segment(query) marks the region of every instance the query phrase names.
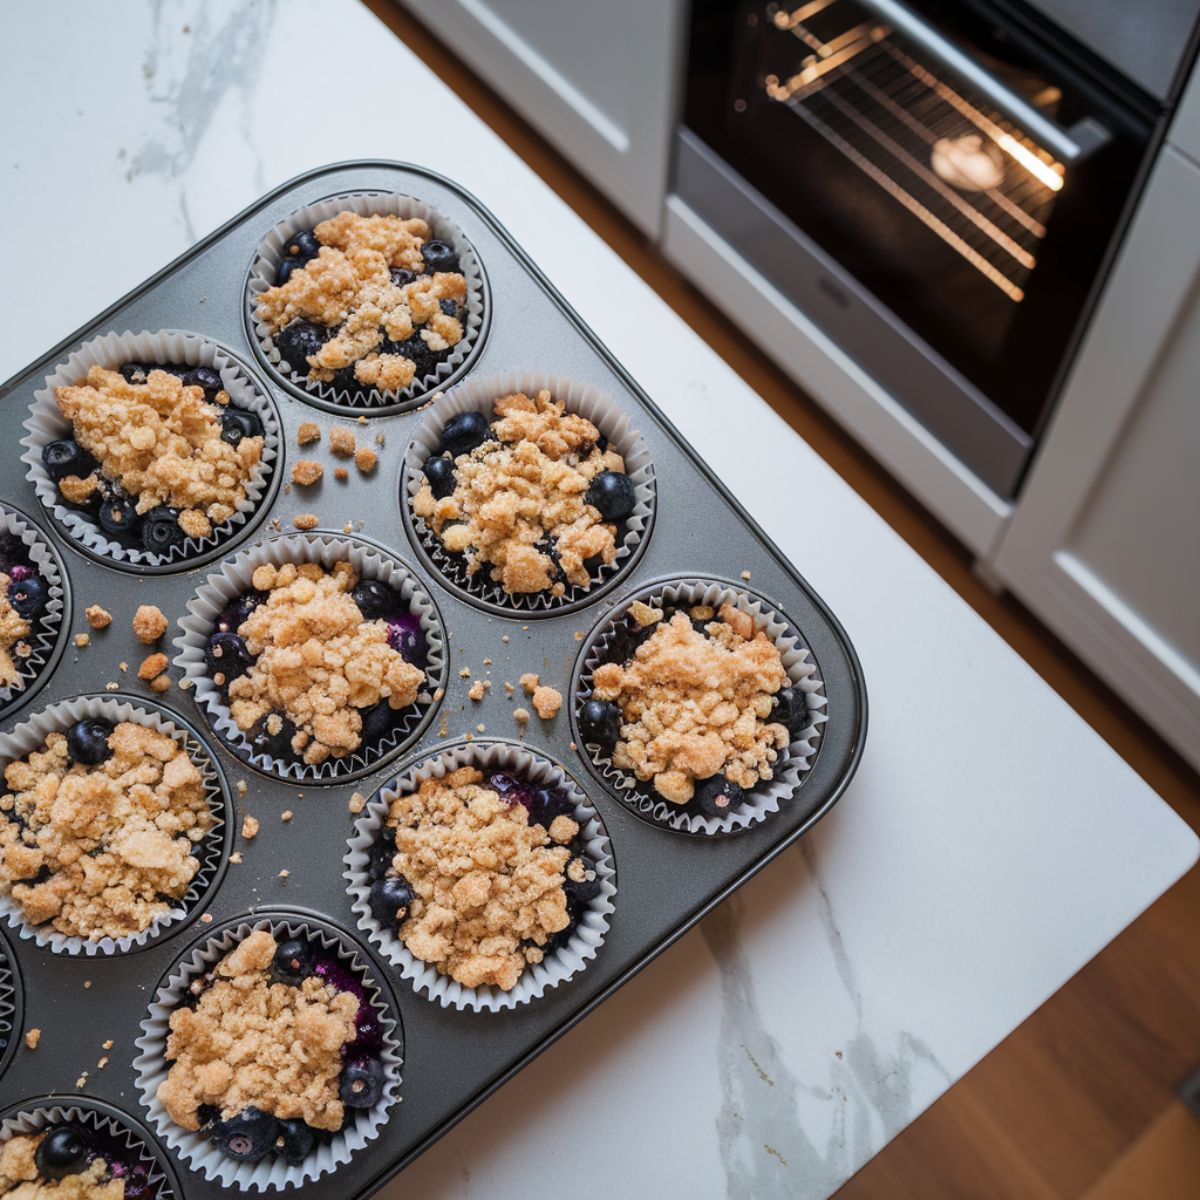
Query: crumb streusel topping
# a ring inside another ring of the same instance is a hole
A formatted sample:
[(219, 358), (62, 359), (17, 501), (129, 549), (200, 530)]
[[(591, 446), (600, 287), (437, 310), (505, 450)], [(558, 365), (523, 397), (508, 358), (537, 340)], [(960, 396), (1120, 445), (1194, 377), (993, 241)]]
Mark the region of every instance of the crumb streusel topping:
[(461, 767), (441, 779), (423, 780), (416, 793), (394, 799), (386, 823), (396, 828), (394, 869), (408, 881), (415, 897), (396, 934), (414, 956), (467, 987), (490, 985), (511, 991), (527, 965), (543, 960), (542, 946), (571, 923), (563, 884), (572, 859), (567, 844), (580, 832), (577, 822), (565, 816), (556, 817), (549, 830), (530, 820), (523, 804), (506, 804), (475, 768)]
[[(185, 386), (177, 375), (152, 369), (144, 383), (130, 383), (118, 373), (94, 364), (83, 385), (59, 387), (56, 392), (59, 409), (72, 425), (74, 439), (97, 459), (106, 478), (117, 483), (134, 498), (140, 515), (165, 504), (181, 509), (178, 524), (189, 537), (204, 538), (233, 515), (246, 497), (246, 484), (263, 451), (264, 437), (243, 437), (236, 447), (223, 440), (218, 406), (230, 402), (226, 391), (217, 392), (216, 404), (207, 402), (201, 386)], [(83, 479), (69, 475), (59, 481), (59, 489), (72, 503), (86, 503), (101, 486), (95, 472)]]
[(616, 558), (616, 530), (585, 497), (593, 477), (603, 471), (625, 473), (624, 459), (612, 449), (598, 449), (599, 430), (582, 416), (569, 412), (544, 389), (532, 398), (522, 392), (496, 399), (491, 429), (496, 438), (455, 459), (455, 491), (437, 500), (425, 479), (413, 500), (414, 513), (430, 525), (449, 551), (466, 553), (468, 575), (490, 566), (490, 578), (511, 593), (565, 592), (565, 584), (555, 578), (555, 561), (547, 551), (547, 541), (554, 546), (562, 574), (573, 586), (587, 587), (591, 577), (584, 561), (597, 559), (609, 566)]
[(330, 382), (336, 371), (352, 366), (358, 383), (386, 390), (406, 389), (413, 380), (416, 368), (411, 358), (383, 349), (385, 341), (404, 342), (417, 332), (430, 351), (441, 352), (459, 343), (465, 334), (461, 320), (442, 311), (441, 301), (465, 302), (467, 291), (466, 277), (457, 272), (435, 272), (399, 286), (391, 279), (390, 267), (419, 273), (425, 267), (420, 248), (433, 232), (424, 220), (387, 215), (361, 215), (345, 210), (313, 228), (321, 247), (316, 257), (292, 273), (284, 284), (268, 289), (259, 298), (257, 316), (273, 335), (298, 318), (338, 331), (308, 359), (310, 380)]
[(99, 1156), (81, 1172), (67, 1175), (58, 1180), (46, 1180), (41, 1177), (35, 1161), (36, 1150), (47, 1133), (40, 1132), (33, 1134), (18, 1134), (9, 1138), (0, 1149), (0, 1196), (7, 1200), (123, 1200), (125, 1193), (124, 1178), (106, 1179), (110, 1170), (109, 1164)]
[(0, 686), (8, 687), (18, 682), (20, 675), (14, 656), (21, 657), (21, 649), (32, 630), (32, 624), (20, 615), (9, 603), (7, 592), (12, 579), (5, 573), (0, 571)]
[(199, 1107), (212, 1104), (227, 1119), (251, 1106), (282, 1119), (300, 1119), (313, 1128), (335, 1132), (343, 1126), (344, 1110), (339, 1091), (343, 1047), (355, 1040), (358, 999), (311, 974), (298, 985), (271, 982), (271, 967), (278, 945), (267, 930), (255, 931), (216, 964), (214, 982), (201, 993), (195, 1008), (179, 1007), (170, 1015), (166, 1057), (171, 1065), (156, 1094), (172, 1119), (186, 1130), (200, 1129)]
[(245, 673), (229, 683), (230, 713), (240, 729), (247, 732), (262, 718), (284, 711), (298, 729), (291, 746), (309, 765), (352, 753), (361, 745), (362, 710), (385, 699), (394, 711), (414, 703), (426, 675), (389, 645), (385, 621), (365, 619), (350, 593), (359, 580), (350, 563), (342, 561), (330, 571), (315, 563), (258, 566), (252, 577), (253, 587), (269, 594), (237, 630), (254, 659)]
[(0, 894), (10, 894), (32, 924), (47, 923), (64, 935), (92, 939), (127, 936), (145, 930), (184, 896), (200, 865), (192, 852), (214, 824), (199, 770), (176, 739), (140, 724), (121, 721), (109, 737), (110, 758), (95, 767), (69, 763), (67, 739), (60, 731), (49, 734), (43, 748), (8, 764), (3, 773), (8, 790), (0, 799)]
[(790, 743), (786, 726), (768, 722), (775, 694), (789, 682), (778, 648), (749, 615), (726, 603), (716, 615), (708, 605), (690, 609), (691, 618), (704, 622), (704, 633), (694, 628), (688, 612), (677, 612), (637, 648), (630, 664), (604, 663), (593, 673), (593, 693), (598, 699), (616, 701), (625, 718), (611, 756), (614, 765), (653, 785), (668, 802), (683, 804), (692, 799), (695, 782), (721, 773), (740, 788), (749, 789), (770, 778), (779, 752)]

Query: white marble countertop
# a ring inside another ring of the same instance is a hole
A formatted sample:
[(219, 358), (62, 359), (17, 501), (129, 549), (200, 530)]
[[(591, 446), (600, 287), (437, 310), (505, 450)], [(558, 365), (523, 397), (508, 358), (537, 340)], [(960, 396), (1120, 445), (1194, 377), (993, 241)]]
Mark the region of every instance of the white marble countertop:
[[(353, 0), (123, 2), (88, 6), (57, 1), (6, 9), (0, 207), (5, 235), (0, 310), (0, 378), (10, 375), (265, 191), (300, 171), (333, 160), (376, 156), (417, 161), (459, 180), (497, 214), (836, 611), (859, 647), (873, 712), (865, 759), (849, 793), (821, 825), (441, 1141), (383, 1194), (500, 1199), (562, 1192), (552, 1168), (568, 1172), (572, 1196), (825, 1197), (929, 1105), (1193, 863), (1198, 843), (1182, 822), (589, 230), (376, 20)], [(320, 68), (298, 80), (294, 71), (308, 60)]]

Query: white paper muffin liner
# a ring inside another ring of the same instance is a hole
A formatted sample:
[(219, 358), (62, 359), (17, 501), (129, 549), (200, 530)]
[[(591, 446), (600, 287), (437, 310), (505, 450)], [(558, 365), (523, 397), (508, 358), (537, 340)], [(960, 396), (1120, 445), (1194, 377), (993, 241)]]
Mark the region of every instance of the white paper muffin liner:
[[(652, 526), (656, 494), (655, 477), (650, 452), (640, 432), (632, 428), (627, 413), (612, 396), (587, 383), (542, 372), (513, 372), (502, 375), (467, 379), (436, 400), (426, 412), (406, 452), (403, 484), (406, 520), (414, 539), (443, 576), (461, 591), (504, 608), (533, 615), (552, 612), (593, 598), (599, 589), (613, 583), (634, 558)], [(483, 563), (473, 576), (467, 574), (465, 558), (445, 550), (439, 537), (411, 508), (422, 483), (424, 465), (440, 444), (446, 423), (460, 413), (477, 410), (494, 419), (493, 402), (518, 391), (533, 396), (547, 389), (554, 400), (564, 402), (567, 410), (590, 420), (608, 440), (609, 446), (625, 459), (626, 472), (635, 488), (635, 508), (620, 528), (615, 562), (596, 571), (588, 588), (568, 585), (562, 597), (549, 593), (511, 594), (490, 578), (490, 566)]]
[(0, 1076), (8, 1065), (14, 1051), (22, 1016), (18, 1011), (19, 998), (14, 976), (10, 949), (5, 939), (0, 938)]
[[(612, 614), (589, 637), (581, 651), (581, 666), (572, 706), (572, 728), (581, 747), (628, 808), (659, 826), (692, 834), (731, 833), (761, 823), (791, 798), (815, 759), (822, 727), (827, 719), (827, 699), (816, 667), (796, 628), (763, 597), (744, 587), (702, 579), (685, 579), (650, 586), (622, 600)], [(773, 778), (746, 792), (744, 801), (737, 809), (715, 818), (692, 812), (661, 797), (650, 783), (614, 766), (610, 755), (595, 743), (586, 744), (578, 731), (578, 712), (591, 695), (593, 671), (606, 660), (619, 623), (637, 599), (655, 608), (688, 608), (702, 604), (718, 609), (727, 602), (751, 616), (777, 646), (791, 686), (805, 692), (810, 723), (792, 741), (775, 766)]]
[[(448, 665), (442, 621), (433, 601), (411, 569), (370, 543), (332, 534), (314, 533), (280, 536), (249, 547), (210, 574), (188, 605), (188, 614), (179, 623), (183, 633), (173, 641), (179, 652), (174, 660), (189, 681), (196, 700), (214, 731), (239, 759), (266, 773), (304, 783), (330, 783), (373, 769), (402, 750), (417, 735), (440, 698), (434, 695), (445, 688)], [(387, 737), (371, 747), (339, 759), (331, 757), (316, 765), (281, 760), (254, 750), (248, 737), (237, 725), (205, 662), (205, 647), (220, 614), (229, 603), (252, 588), (252, 573), (263, 564), (316, 562), (328, 570), (345, 559), (360, 577), (379, 580), (393, 587), (419, 619), (427, 644), (426, 682), (417, 699)]]
[[(410, 765), (403, 773), (376, 792), (356, 822), (344, 860), (349, 893), (359, 927), (416, 991), (451, 1009), (496, 1012), (529, 1003), (578, 974), (595, 957), (606, 936), (616, 893), (616, 874), (611, 845), (598, 812), (566, 771), (548, 758), (508, 742), (480, 740), (443, 749)], [(575, 818), (581, 827), (586, 857), (592, 862), (601, 887), (598, 896), (591, 901), (568, 942), (542, 962), (528, 965), (513, 990), (506, 992), (493, 985), (469, 989), (411, 954), (394, 929), (383, 928), (372, 914), (369, 904), (368, 854), (379, 834), (393, 800), (416, 790), (425, 779), (443, 777), (462, 766), (471, 766), (485, 772), (505, 772), (562, 791), (575, 804)]]
[(6, 504), (0, 504), (0, 532), (11, 533), (24, 544), (31, 562), (37, 573), (48, 584), (49, 596), (46, 607), (33, 625), (30, 637), (26, 640), (32, 652), (27, 658), (12, 657), (20, 676), (14, 684), (0, 687), (0, 714), (13, 700), (23, 699), (35, 689), (62, 633), (66, 594), (66, 587), (59, 561), (43, 534), (20, 513)]
[[(154, 1129), (172, 1151), (209, 1180), (233, 1187), (263, 1191), (297, 1187), (331, 1173), (377, 1137), (399, 1099), (404, 1037), (392, 1005), (372, 975), (369, 961), (349, 935), (323, 922), (299, 915), (275, 914), (236, 919), (192, 948), (171, 970), (157, 990), (135, 1044), (140, 1052), (134, 1062), (135, 1084)], [(303, 937), (336, 956), (358, 978), (383, 1030), (383, 1048), (380, 1054), (385, 1080), (380, 1100), (372, 1108), (359, 1110), (353, 1122), (330, 1138), (322, 1138), (302, 1164), (291, 1165), (272, 1154), (256, 1163), (238, 1161), (228, 1156), (201, 1131), (188, 1131), (173, 1121), (155, 1094), (169, 1072), (166, 1054), (170, 1015), (179, 1005), (190, 982), (203, 974), (252, 932), (267, 930), (277, 938)]]
[[(382, 191), (358, 191), (330, 197), (300, 209), (280, 221), (260, 243), (249, 276), (247, 292), (247, 322), (268, 365), (280, 378), (327, 405), (364, 412), (379, 410), (397, 411), (418, 404), (425, 395), (443, 386), (462, 366), (481, 341), (485, 317), (486, 294), (482, 270), (476, 251), (460, 228), (431, 205), (410, 196)], [(431, 227), (434, 238), (450, 244), (456, 251), (467, 288), (463, 338), (438, 365), (434, 374), (415, 379), (406, 390), (386, 391), (377, 388), (353, 390), (299, 376), (281, 356), (266, 325), (257, 316), (259, 296), (274, 286), (277, 271), (291, 237), (347, 210), (360, 215), (394, 215), (404, 219), (421, 218)]]
[(105, 937), (93, 940), (61, 934), (48, 924), (34, 925), (26, 920), (23, 909), (10, 895), (0, 895), (0, 915), (22, 938), (55, 953), (90, 957), (118, 955), (143, 947), (170, 928), (194, 916), (210, 891), (225, 858), (230, 803), (211, 752), (189, 729), (171, 719), (169, 713), (115, 696), (84, 696), (55, 703), (27, 717), (10, 732), (0, 734), (0, 766), (21, 759), (43, 746), (49, 733), (63, 732), (77, 721), (99, 717), (115, 725), (126, 720), (166, 734), (182, 746), (201, 774), (213, 823), (205, 837), (196, 846), (200, 866), (183, 897), (142, 932), (117, 938)]
[[(35, 394), (21, 444), (28, 448), (22, 456), (40, 502), (72, 540), (105, 559), (134, 568), (159, 568), (197, 558), (232, 540), (261, 507), (282, 453), (282, 433), (278, 413), (266, 390), (259, 387), (245, 366), (223, 347), (195, 333), (169, 331), (109, 333), (90, 339), (53, 370)], [(244, 484), (245, 496), (234, 514), (205, 538), (187, 538), (162, 555), (138, 547), (128, 547), (107, 536), (94, 517), (67, 504), (41, 460), (42, 448), (49, 442), (71, 436), (71, 423), (60, 413), (55, 392), (58, 387), (82, 384), (93, 364), (114, 370), (129, 362), (138, 362), (210, 367), (219, 374), (232, 406), (255, 413), (265, 427), (263, 453)]]
[(119, 1145), (123, 1144), (128, 1150), (130, 1160), (138, 1160), (148, 1167), (148, 1180), (152, 1187), (154, 1200), (171, 1200), (176, 1194), (152, 1148), (139, 1130), (122, 1119), (98, 1108), (91, 1107), (86, 1097), (64, 1104), (49, 1098), (42, 1102), (31, 1101), (0, 1121), (0, 1147), (13, 1136), (32, 1135), (66, 1122), (75, 1122), (111, 1137)]

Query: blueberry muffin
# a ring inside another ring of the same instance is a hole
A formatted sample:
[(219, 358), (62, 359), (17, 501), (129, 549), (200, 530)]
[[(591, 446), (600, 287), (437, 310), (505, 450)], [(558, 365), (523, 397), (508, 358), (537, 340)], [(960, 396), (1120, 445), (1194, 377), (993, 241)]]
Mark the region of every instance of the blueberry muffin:
[(14, 1200), (151, 1200), (160, 1190), (156, 1181), (150, 1181), (150, 1163), (110, 1133), (76, 1120), (62, 1122), (34, 1133), (13, 1135), (0, 1148), (0, 1196)]
[(198, 847), (214, 824), (202, 776), (178, 740), (141, 724), (90, 718), (48, 735), (43, 747), (4, 767), (5, 792), (0, 798), (0, 895), (11, 896), (27, 922), (68, 936), (86, 939), (119, 938), (143, 932), (180, 903), (199, 870)]
[(477, 410), (458, 414), (447, 421), (439, 447), (423, 464), (424, 477), (413, 499), (413, 511), (451, 555), (461, 555), (468, 578), (480, 572), (511, 594), (564, 594), (567, 587), (587, 588), (600, 568), (614, 564), (622, 526), (635, 507), (635, 491), (622, 459), (596, 427), (544, 390), (532, 397), (521, 392), (496, 399), (491, 418)]
[(467, 287), (455, 248), (435, 238), (425, 220), (388, 215), (363, 215), (344, 211), (310, 229), (297, 232), (287, 244), (273, 286), (259, 296), (255, 313), (279, 354), (299, 380), (332, 385), (352, 391), (400, 391), (428, 380), (463, 338)]
[(718, 610), (703, 604), (675, 610), (653, 608), (638, 600), (619, 623), (605, 661), (593, 670), (591, 691), (577, 714), (582, 741), (610, 756), (613, 765), (652, 787), (654, 793), (670, 804), (703, 816), (719, 817), (740, 807), (749, 791), (771, 778), (789, 743), (810, 723), (804, 691), (791, 686), (778, 648), (750, 615), (727, 603)]
[(156, 1094), (172, 1120), (188, 1131), (203, 1131), (227, 1156), (254, 1163), (272, 1154), (289, 1164), (300, 1164), (318, 1147), (383, 1098), (386, 1082), (383, 1060), (384, 1029), (358, 978), (336, 956), (308, 939), (257, 931), (250, 934), (203, 975), (192, 980), (184, 1003), (171, 1014), (166, 1052), (169, 1069)]
[(568, 942), (587, 907), (600, 894), (601, 884), (583, 849), (580, 825), (569, 797), (555, 788), (539, 787), (505, 772), (484, 773), (464, 766), (439, 779), (424, 780), (414, 793), (393, 799), (368, 862), (370, 912), (382, 928), (392, 930), (411, 954), (466, 987), (492, 986), (511, 992), (528, 965), (544, 961)]
[(315, 563), (258, 566), (252, 574), (252, 589), (231, 602), (220, 615), (205, 652), (208, 670), (235, 722), (256, 751), (283, 761), (316, 765), (379, 743), (407, 718), (424, 683), (428, 649), (419, 618), (394, 588), (376, 580), (359, 578), (349, 562), (342, 561), (329, 570)]
[(33, 654), (33, 640), (38, 623), (46, 611), (50, 596), (50, 583), (39, 575), (22, 540), (9, 532), (1, 532), (0, 537), (0, 689), (16, 688), (21, 684), (22, 664)]
[(217, 372), (205, 366), (129, 363), (116, 370), (92, 365), (83, 384), (56, 388), (58, 409), (71, 426), (71, 437), (46, 443), (41, 459), (64, 504), (91, 517), (107, 537), (128, 548), (142, 548), (156, 555), (167, 555), (187, 539), (205, 539), (231, 519), (247, 496), (247, 484), (264, 451), (264, 424), (255, 412), (233, 406)]

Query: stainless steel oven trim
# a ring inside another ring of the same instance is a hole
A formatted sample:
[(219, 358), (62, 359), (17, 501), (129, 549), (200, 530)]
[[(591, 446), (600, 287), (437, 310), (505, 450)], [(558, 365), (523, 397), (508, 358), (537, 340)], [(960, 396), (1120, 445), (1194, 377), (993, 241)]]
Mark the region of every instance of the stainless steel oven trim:
[(775, 287), (821, 328), (1001, 497), (1014, 495), (1034, 440), (881, 303), (691, 131), (681, 127), (675, 138), (671, 189)]

